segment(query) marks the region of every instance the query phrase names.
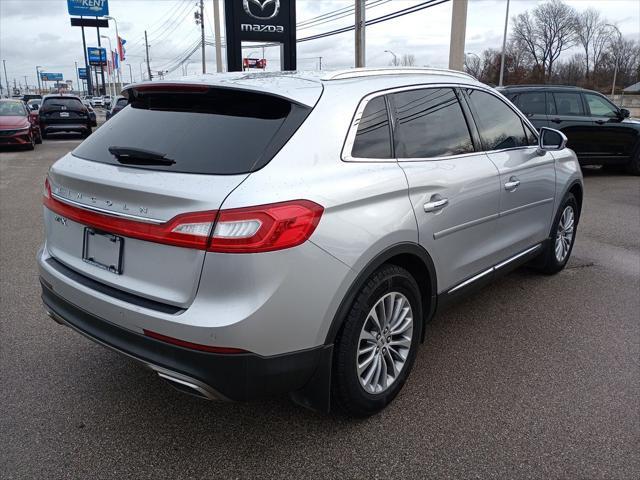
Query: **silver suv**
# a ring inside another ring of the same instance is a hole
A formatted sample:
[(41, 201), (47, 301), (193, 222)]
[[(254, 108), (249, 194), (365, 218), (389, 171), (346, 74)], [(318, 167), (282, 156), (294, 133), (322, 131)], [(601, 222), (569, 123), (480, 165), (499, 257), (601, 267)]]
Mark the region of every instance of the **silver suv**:
[(562, 271), (571, 253), (583, 198), (582, 176), (574, 153), (566, 148), (563, 134), (544, 128), (539, 135), (527, 119), (500, 94), (465, 74), (442, 70), (410, 69), (366, 69), (326, 73), (277, 73), (210, 75), (195, 79), (133, 84), (124, 90), (129, 104), (102, 128), (51, 167), (44, 189), (45, 243), (38, 255), (44, 304), (51, 317), (98, 342), (138, 360), (178, 388), (201, 397), (242, 401), (287, 392), (300, 404), (325, 412), (336, 403), (353, 416), (374, 414), (392, 401), (407, 379), (428, 322), (438, 308), (519, 265), (529, 262), (546, 274)]

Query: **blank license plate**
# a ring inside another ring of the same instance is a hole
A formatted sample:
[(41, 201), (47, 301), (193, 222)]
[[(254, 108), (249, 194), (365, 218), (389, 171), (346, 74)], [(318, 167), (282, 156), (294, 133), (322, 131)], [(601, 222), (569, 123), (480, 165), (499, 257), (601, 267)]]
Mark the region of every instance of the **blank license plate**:
[(95, 266), (111, 272), (115, 274), (121, 274), (123, 266), (122, 263), (124, 238), (110, 234), (98, 232), (90, 228), (85, 228), (84, 232), (83, 255), (83, 260)]

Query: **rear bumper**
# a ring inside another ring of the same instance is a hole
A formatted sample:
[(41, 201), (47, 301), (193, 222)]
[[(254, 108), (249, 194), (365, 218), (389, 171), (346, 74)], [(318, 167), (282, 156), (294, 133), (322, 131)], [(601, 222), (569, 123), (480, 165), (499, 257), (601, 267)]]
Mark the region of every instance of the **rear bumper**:
[(48, 312), (55, 320), (72, 328), (98, 343), (138, 360), (157, 372), (161, 377), (173, 379), (173, 384), (180, 383), (191, 386), (190, 390), (200, 390), (203, 397), (240, 401), (244, 401), (303, 390), (320, 366), (331, 354), (331, 346), (322, 346), (286, 354), (266, 357), (251, 353), (241, 354), (218, 354), (197, 351), (169, 344), (123, 328), (96, 316), (72, 304), (57, 294), (47, 282), (41, 279), (42, 289), (42, 299)]
[(41, 124), (41, 131), (45, 133), (66, 132), (85, 132), (90, 130), (90, 126), (86, 124)]

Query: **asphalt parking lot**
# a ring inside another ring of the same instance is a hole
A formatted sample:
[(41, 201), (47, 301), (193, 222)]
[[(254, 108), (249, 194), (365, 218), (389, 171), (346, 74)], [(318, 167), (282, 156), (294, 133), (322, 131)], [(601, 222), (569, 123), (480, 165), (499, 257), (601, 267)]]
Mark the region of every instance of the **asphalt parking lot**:
[(53, 162), (80, 142), (71, 136), (38, 144), (35, 151), (0, 151), (0, 479), (319, 478), (433, 478), (640, 479), (640, 191), (640, 178), (594, 170), (587, 171), (585, 203), (573, 256), (566, 271), (547, 278), (522, 268), (433, 319), (410, 379), (394, 403), (382, 413), (367, 420), (354, 421), (338, 415), (321, 415), (299, 408), (284, 398), (249, 404), (210, 403), (178, 393), (136, 362), (107, 350), (48, 319), (41, 305), (35, 255), (42, 238), (40, 193), (47, 169)]

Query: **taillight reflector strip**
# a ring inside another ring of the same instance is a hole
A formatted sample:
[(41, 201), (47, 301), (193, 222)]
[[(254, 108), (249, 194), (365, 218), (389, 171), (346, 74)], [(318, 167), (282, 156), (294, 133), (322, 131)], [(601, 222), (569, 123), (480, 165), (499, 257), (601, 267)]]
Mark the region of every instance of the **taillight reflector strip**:
[(144, 335), (157, 340), (174, 345), (189, 349), (212, 353), (227, 354), (235, 354), (250, 353), (247, 351), (242, 349), (230, 347), (226, 347), (212, 346), (194, 343), (178, 339), (160, 334), (149, 330), (143, 329)]
[[(324, 211), (323, 207), (309, 200), (295, 200), (251, 207), (214, 211), (207, 211), (179, 214), (166, 222), (158, 224), (118, 217), (86, 209), (66, 203), (54, 197), (47, 178), (43, 195), (43, 204), (53, 212), (79, 223), (114, 234), (169, 245), (225, 253), (254, 253), (278, 250), (294, 247), (307, 241), (315, 230)], [(215, 222), (215, 230), (211, 231)]]
[(45, 193), (43, 197), (43, 204), (53, 212), (79, 223), (114, 234), (168, 245), (205, 250), (209, 243), (209, 236), (217, 211), (205, 211), (178, 215), (164, 223), (156, 224), (121, 218), (88, 210), (64, 203), (52, 196), (48, 178), (45, 184)]

